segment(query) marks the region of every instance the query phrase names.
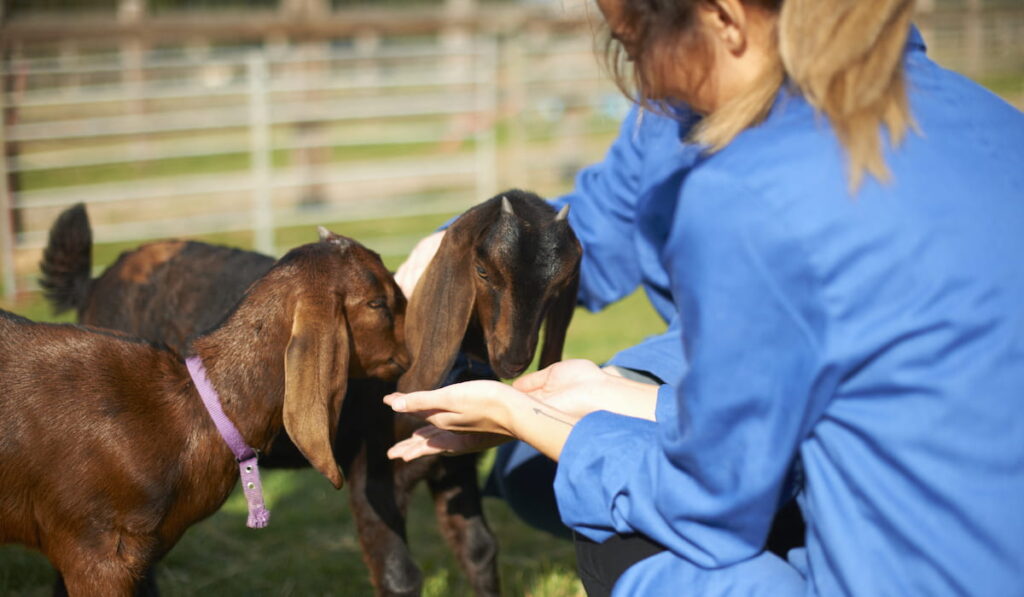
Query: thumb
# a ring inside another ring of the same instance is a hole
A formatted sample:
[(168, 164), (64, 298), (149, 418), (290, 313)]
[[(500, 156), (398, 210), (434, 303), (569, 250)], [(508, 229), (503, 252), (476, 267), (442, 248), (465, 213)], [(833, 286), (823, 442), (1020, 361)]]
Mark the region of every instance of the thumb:
[(547, 383), (551, 373), (552, 365), (544, 369), (524, 375), (513, 381), (512, 385), (515, 389), (528, 394), (542, 390)]

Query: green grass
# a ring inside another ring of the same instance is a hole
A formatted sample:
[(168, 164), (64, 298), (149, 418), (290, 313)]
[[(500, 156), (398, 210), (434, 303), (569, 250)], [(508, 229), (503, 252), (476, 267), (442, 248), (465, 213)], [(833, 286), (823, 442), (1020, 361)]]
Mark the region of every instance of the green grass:
[[(336, 491), (317, 473), (311, 470), (291, 471), (274, 470), (265, 472), (265, 491), (274, 520), (266, 530), (245, 528), (246, 505), (239, 489), (216, 515), (192, 527), (161, 564), (158, 580), (164, 595), (171, 597), (204, 594), (230, 596), (272, 595), (319, 596), (363, 596), (372, 594), (348, 506), (347, 490)], [(575, 573), (572, 544), (526, 527), (498, 500), (486, 499), (486, 515), (499, 540), (502, 588), (505, 595), (539, 597), (575, 597), (584, 595)], [(618, 350), (662, 329), (663, 324), (639, 292), (596, 315), (578, 309), (567, 339), (565, 356), (603, 361)], [(409, 513), (409, 538), (412, 551), (425, 576), (425, 597), (451, 597), (471, 594), (464, 577), (437, 531), (432, 503), (424, 487), (418, 488)], [(40, 554), (16, 546), (0, 546), (0, 595), (49, 596), (54, 573)], [(332, 230), (358, 238), (397, 234), (422, 235), (434, 229), (446, 216), (409, 218), (329, 225)], [(0, 303), (0, 307), (37, 320), (55, 321), (40, 294), (28, 294), (12, 304)], [(279, 230), (279, 242), (284, 246), (310, 241), (316, 233), (307, 227)], [(95, 263), (107, 264), (131, 244), (96, 246)], [(250, 241), (245, 234), (205, 237), (214, 242), (247, 246)], [(484, 474), (490, 459), (485, 455), (483, 469)]]
[[(160, 565), (158, 581), (164, 595), (238, 595), (360, 596), (372, 594), (348, 505), (347, 489), (337, 492), (313, 470), (289, 471), (274, 470), (265, 472), (266, 497), (273, 512), (273, 524), (260, 531), (245, 528), (246, 505), (238, 489), (218, 513), (191, 528)], [(572, 544), (527, 527), (499, 500), (485, 500), (486, 515), (499, 540), (502, 589), (507, 596), (574, 597), (584, 594), (576, 576)], [(636, 294), (599, 314), (590, 314), (578, 309), (568, 335), (565, 356), (603, 361), (619, 350), (665, 327), (641, 295)], [(247, 155), (233, 154), (224, 156), (151, 161), (97, 168), (55, 170), (33, 173), (22, 180), (28, 189), (142, 179), (156, 176), (247, 169)], [(422, 486), (410, 506), (408, 534), (413, 555), (424, 573), (424, 596), (429, 597), (470, 595), (468, 584), (436, 528), (432, 502)], [(0, 595), (49, 595), (54, 573), (42, 555), (18, 546), (0, 546)], [(453, 214), (429, 216), (398, 217), (356, 222), (323, 222), (332, 231), (361, 240), (372, 249), (374, 239), (419, 238), (433, 231)], [(72, 321), (73, 313), (55, 317), (39, 293), (27, 293), (6, 304), (0, 297), (0, 307), (39, 321)], [(331, 149), (331, 159), (395, 157), (423, 148), (391, 146)], [(316, 240), (316, 231), (311, 225), (276, 229), (275, 242), (282, 249)], [(92, 260), (99, 269), (112, 263), (122, 251), (136, 248), (136, 242), (104, 243), (98, 238)], [(254, 246), (250, 232), (196, 236), (197, 240), (246, 248)], [(275, 152), (274, 165), (282, 166), (291, 158), (284, 152)], [(481, 475), (485, 475), (494, 455), (486, 453), (481, 460)], [(386, 266), (397, 268), (403, 257), (384, 255)], [(461, 144), (460, 151), (471, 150), (472, 139)]]
[(1024, 99), (1024, 73), (1003, 73), (1001, 74), (990, 74), (979, 78), (978, 82), (993, 92), (1010, 102), (1019, 105)]
[[(265, 530), (246, 529), (245, 501), (238, 489), (216, 515), (192, 527), (159, 566), (158, 583), (164, 596), (177, 597), (205, 594), (227, 596), (277, 595), (359, 597), (373, 594), (362, 560), (345, 490), (335, 491), (315, 470), (264, 472), (265, 491), (273, 521)], [(504, 595), (565, 596), (583, 595), (574, 571), (573, 545), (522, 526), (502, 503), (489, 498), (484, 507), (501, 543), (500, 565)], [(409, 518), (409, 538), (413, 553), (424, 574), (424, 596), (445, 597), (470, 594), (469, 586), (437, 532), (430, 497), (422, 487), (416, 491)], [(0, 595), (49, 596), (54, 574), (43, 556), (18, 546), (1, 546), (0, 551)]]
[[(83, 185), (130, 182), (143, 182), (149, 179), (189, 175), (241, 172), (250, 169), (250, 154), (246, 152), (229, 153), (115, 163), (103, 165), (32, 170), (22, 173), (22, 184), (28, 189), (47, 189)], [(352, 147), (327, 147), (332, 161), (383, 159), (421, 155), (432, 146), (422, 143), (401, 144), (370, 144)], [(271, 157), (274, 168), (283, 168), (291, 165), (295, 158), (294, 152), (287, 150), (274, 150)], [(472, 142), (468, 140), (462, 150), (467, 151), (472, 148)]]

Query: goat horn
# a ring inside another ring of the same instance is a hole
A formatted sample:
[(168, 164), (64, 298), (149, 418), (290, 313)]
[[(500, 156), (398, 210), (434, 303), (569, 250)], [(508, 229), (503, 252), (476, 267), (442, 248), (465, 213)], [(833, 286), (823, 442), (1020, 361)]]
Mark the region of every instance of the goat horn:
[(514, 215), (514, 211), (513, 210), (510, 202), (507, 197), (503, 195), (502, 198), (502, 212), (507, 214)]
[(317, 229), (320, 241), (326, 241), (331, 237), (331, 232), (323, 226), (317, 226)]
[(555, 222), (559, 222), (567, 220), (568, 213), (571, 205), (567, 204), (560, 209), (555, 218)]

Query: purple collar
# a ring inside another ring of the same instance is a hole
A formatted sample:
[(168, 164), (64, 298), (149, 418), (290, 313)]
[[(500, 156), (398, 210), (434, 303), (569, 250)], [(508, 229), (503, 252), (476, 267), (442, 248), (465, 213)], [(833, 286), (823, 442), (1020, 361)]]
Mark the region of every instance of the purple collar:
[(228, 419), (222, 408), (218, 394), (209, 379), (200, 357), (193, 356), (186, 359), (185, 363), (195, 386), (210, 416), (223, 439), (235, 456), (239, 466), (243, 489), (248, 505), (248, 513), (247, 527), (252, 528), (265, 528), (269, 522), (270, 512), (265, 507), (262, 492), (262, 488), (257, 461), (259, 453), (247, 444), (235, 425)]

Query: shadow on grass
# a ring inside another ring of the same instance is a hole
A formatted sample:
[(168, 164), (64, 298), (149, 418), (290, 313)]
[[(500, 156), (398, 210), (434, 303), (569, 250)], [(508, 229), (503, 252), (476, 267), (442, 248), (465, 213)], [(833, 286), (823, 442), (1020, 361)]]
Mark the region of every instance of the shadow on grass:
[[(245, 528), (246, 505), (238, 487), (218, 514), (192, 527), (159, 566), (158, 583), (164, 596), (220, 595), (372, 596), (372, 592), (348, 506), (347, 490), (336, 491), (314, 470), (275, 470), (264, 472), (265, 494), (273, 514), (269, 528), (258, 530)], [(575, 577), (572, 545), (524, 527), (501, 502), (487, 499), (487, 515), (501, 542), (500, 560), (503, 594), (557, 597), (583, 595)], [(409, 514), (409, 537), (414, 556), (424, 571), (426, 597), (470, 595), (468, 584), (437, 531), (430, 497), (422, 486), (416, 492)], [(1, 546), (0, 551), (0, 595), (50, 595), (54, 573), (43, 556), (18, 546)]]

